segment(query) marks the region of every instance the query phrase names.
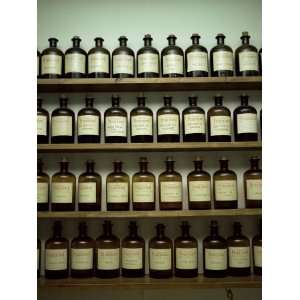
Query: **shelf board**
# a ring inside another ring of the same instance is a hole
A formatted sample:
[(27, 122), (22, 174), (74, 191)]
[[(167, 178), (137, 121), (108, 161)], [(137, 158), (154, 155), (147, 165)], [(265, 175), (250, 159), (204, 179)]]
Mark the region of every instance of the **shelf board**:
[(179, 78), (140, 78), (118, 79), (113, 78), (101, 79), (94, 79), (90, 78), (80, 79), (37, 79), (37, 89), (38, 93), (85, 92), (121, 92), (144, 91), (180, 91), (203, 90), (262, 90), (262, 76), (252, 76), (250, 77), (207, 77), (189, 78), (185, 77)]

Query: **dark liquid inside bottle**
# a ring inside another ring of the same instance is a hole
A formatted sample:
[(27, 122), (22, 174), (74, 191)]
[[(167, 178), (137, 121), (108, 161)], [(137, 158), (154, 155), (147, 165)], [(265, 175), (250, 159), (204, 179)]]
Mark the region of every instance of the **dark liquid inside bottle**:
[(37, 163), (37, 210), (40, 211), (48, 211), (49, 209), (49, 184), (50, 180), (48, 175), (47, 174), (43, 172), (43, 164), (42, 160), (39, 159)]
[(42, 107), (42, 99), (40, 98), (38, 98), (37, 103), (37, 143), (40, 144), (48, 144), (49, 142), (49, 112), (43, 108)]
[(259, 230), (258, 234), (254, 237), (252, 241), (253, 255), (253, 270), (255, 275), (257, 275), (261, 276), (262, 274), (262, 224), (260, 219), (259, 224)]

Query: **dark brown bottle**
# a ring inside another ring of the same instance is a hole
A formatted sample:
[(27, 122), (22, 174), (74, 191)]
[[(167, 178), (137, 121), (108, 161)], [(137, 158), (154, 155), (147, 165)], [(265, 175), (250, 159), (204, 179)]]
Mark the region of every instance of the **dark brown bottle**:
[(113, 96), (112, 97), (112, 107), (106, 110), (104, 115), (105, 129), (105, 143), (127, 143), (127, 113), (124, 109), (120, 107), (120, 100), (119, 96), (115, 95)]
[(40, 276), (41, 259), (41, 243), (40, 239), (37, 239), (37, 278), (41, 277)]
[(63, 52), (59, 49), (58, 50), (57, 45), (58, 39), (54, 38), (50, 38), (48, 39), (49, 43), (49, 48), (47, 48), (42, 51), (41, 58), (41, 72), (40, 77), (43, 78), (60, 78), (63, 76), (64, 56)]
[(219, 235), (218, 228), (218, 222), (212, 219), (210, 227), (210, 235), (206, 237), (203, 241), (203, 262), (204, 276), (207, 277), (218, 278), (227, 276), (228, 271), (228, 252), (227, 243), (225, 239)]
[(228, 159), (223, 157), (219, 160), (220, 164), (220, 169), (214, 173), (213, 179), (214, 197), (214, 205), (215, 209), (233, 209), (237, 208), (238, 204), (237, 182), (237, 178), (236, 173), (228, 169)]
[(86, 77), (87, 59), (87, 55), (85, 51), (81, 48), (80, 49), (80, 44), (81, 40), (79, 36), (74, 36), (71, 40), (73, 44), (71, 48), (67, 49), (65, 53), (65, 77), (68, 78), (82, 78)]
[(234, 118), (234, 125), (235, 141), (257, 141), (258, 139), (257, 113), (256, 109), (248, 104), (248, 100), (249, 96), (244, 94), (240, 96), (241, 100), (241, 105), (235, 109), (233, 114)]
[(246, 208), (261, 208), (262, 206), (262, 171), (259, 166), (259, 161), (261, 160), (257, 157), (255, 156), (250, 158), (250, 169), (245, 172), (244, 175), (244, 184), (245, 200)]
[(68, 98), (64, 96), (60, 96), (60, 107), (56, 109), (52, 112), (51, 119), (51, 143), (74, 143), (74, 139), (75, 135), (74, 133), (75, 129), (75, 116), (72, 110), (68, 108)]
[(262, 139), (262, 108), (260, 111), (260, 127), (261, 141)]
[(37, 210), (40, 211), (48, 211), (49, 209), (49, 181), (50, 183), (49, 176), (45, 173), (43, 171), (43, 163), (41, 159), (38, 159), (37, 164)]
[(99, 110), (97, 110), (94, 106), (94, 98), (90, 97), (86, 97), (86, 106), (78, 112), (77, 123), (78, 144), (79, 143), (100, 143), (101, 121), (101, 116)]
[(189, 106), (183, 110), (182, 114), (183, 136), (183, 141), (186, 142), (205, 142), (206, 140), (205, 121), (205, 113), (203, 109), (201, 107), (197, 106), (197, 96), (189, 96)]
[(236, 75), (239, 76), (255, 76), (259, 75), (259, 68), (258, 55), (257, 48), (252, 45), (249, 44), (250, 38), (248, 32), (243, 32), (241, 37), (242, 43), (242, 45), (236, 49), (235, 53), (235, 57)]
[(254, 237), (252, 241), (253, 259), (253, 270), (255, 275), (257, 275), (261, 276), (262, 274), (262, 223), (260, 218), (259, 223), (259, 230), (258, 234)]
[(42, 109), (42, 104), (43, 100), (40, 98), (38, 98), (37, 101), (37, 143), (40, 144), (48, 144), (49, 142), (49, 112), (43, 108)]
[(174, 166), (175, 162), (172, 157), (167, 157), (165, 162), (166, 166), (166, 171), (159, 175), (159, 206), (161, 210), (182, 210), (182, 176), (174, 170)]
[(194, 162), (195, 167), (194, 171), (190, 172), (187, 177), (188, 189), (188, 203), (189, 209), (211, 209), (211, 175), (202, 169), (203, 164), (203, 160), (197, 156)]
[(248, 276), (251, 274), (250, 255), (250, 241), (246, 236), (242, 235), (241, 226), (240, 222), (234, 222), (233, 227), (233, 236), (229, 237), (227, 241), (228, 247), (229, 267), (228, 271), (230, 276)]
[(167, 38), (168, 42), (168, 46), (163, 49), (161, 53), (161, 59), (162, 77), (183, 77), (184, 75), (184, 53), (182, 49), (180, 47), (176, 46), (176, 39), (177, 39), (175, 35), (169, 35)]
[(91, 78), (109, 78), (110, 76), (110, 54), (108, 50), (107, 49), (103, 47), (103, 43), (104, 39), (100, 37), (97, 37), (94, 39), (95, 43), (95, 47), (89, 50), (88, 55), (88, 77)]
[(215, 95), (215, 106), (209, 109), (207, 113), (208, 131), (208, 142), (231, 142), (231, 113), (229, 109), (223, 105), (223, 96), (219, 95)]
[(217, 45), (211, 49), (210, 53), (211, 71), (211, 76), (214, 77), (233, 76), (234, 74), (233, 61), (233, 52), (231, 48), (227, 45), (226, 46), (224, 42), (225, 40), (225, 35), (219, 33), (216, 37), (217, 41)]
[(86, 172), (81, 174), (78, 178), (78, 211), (97, 211), (101, 210), (101, 190), (102, 192), (101, 176), (94, 171), (95, 162), (89, 159), (86, 163)]
[(86, 222), (80, 222), (78, 227), (79, 233), (78, 237), (74, 238), (71, 243), (71, 277), (79, 278), (83, 278), (92, 277), (94, 273), (94, 257), (95, 241), (87, 235), (87, 226)]
[(39, 78), (41, 73), (41, 62), (40, 64), (41, 60), (41, 54), (37, 49), (37, 78)]
[(152, 110), (145, 106), (145, 98), (144, 96), (140, 96), (138, 97), (137, 98), (137, 102), (138, 106), (133, 109), (130, 113), (130, 120), (131, 138), (131, 142), (134, 143), (152, 143), (153, 141), (153, 114)]
[(198, 276), (198, 243), (196, 239), (190, 235), (189, 230), (190, 230), (190, 226), (187, 221), (183, 221), (181, 227), (181, 236), (175, 239), (174, 245), (175, 249), (175, 276), (180, 277), (189, 278)]
[(157, 112), (157, 142), (179, 142), (180, 140), (180, 117), (179, 112), (176, 108), (172, 106), (172, 97), (170, 96), (164, 96), (164, 106), (160, 108)]
[(103, 234), (97, 238), (96, 243), (96, 276), (102, 278), (112, 278), (120, 276), (120, 240), (116, 236), (112, 234), (112, 223), (109, 221), (104, 221), (103, 226)]
[(74, 211), (75, 207), (76, 180), (75, 176), (71, 173), (70, 173), (68, 169), (69, 163), (66, 159), (63, 158), (60, 163), (60, 171), (56, 173), (52, 176), (51, 189), (51, 209), (54, 211)]
[(262, 75), (262, 47), (259, 51), (259, 72), (260, 70), (259, 74)]
[(143, 39), (144, 41), (144, 47), (138, 50), (137, 55), (137, 77), (142, 78), (150, 78), (159, 77), (160, 72), (159, 67), (159, 54), (158, 50), (153, 47), (152, 46), (152, 40), (153, 40), (150, 34), (146, 34)]
[(137, 225), (135, 221), (130, 221), (129, 228), (129, 235), (124, 238), (121, 244), (122, 250), (122, 277), (143, 277), (145, 274), (145, 243), (144, 239), (137, 234)]
[(200, 36), (199, 34), (193, 34), (191, 37), (192, 41), (192, 45), (186, 49), (185, 54), (185, 58), (186, 76), (189, 77), (207, 77), (208, 75), (208, 53), (206, 48), (199, 44)]
[(106, 181), (106, 194), (107, 210), (110, 211), (120, 210), (124, 211), (129, 210), (130, 184), (129, 177), (126, 173), (122, 172), (122, 162), (118, 160), (113, 162), (114, 171), (107, 176)]
[(53, 236), (46, 241), (45, 246), (45, 277), (51, 279), (59, 279), (68, 277), (68, 260), (69, 244), (68, 240), (62, 237), (62, 225), (60, 221), (56, 221), (53, 226)]
[(115, 78), (130, 78), (134, 77), (135, 73), (134, 51), (131, 48), (127, 47), (127, 42), (128, 40), (126, 36), (121, 36), (119, 39), (120, 45), (119, 47), (115, 49), (112, 53), (112, 77)]

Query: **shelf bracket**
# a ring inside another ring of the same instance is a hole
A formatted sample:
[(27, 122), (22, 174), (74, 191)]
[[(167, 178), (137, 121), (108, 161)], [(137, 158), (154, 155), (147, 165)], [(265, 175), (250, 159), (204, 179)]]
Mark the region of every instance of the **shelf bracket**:
[(226, 299), (229, 300), (234, 300), (234, 296), (232, 290), (230, 288), (226, 288), (225, 290), (226, 294)]

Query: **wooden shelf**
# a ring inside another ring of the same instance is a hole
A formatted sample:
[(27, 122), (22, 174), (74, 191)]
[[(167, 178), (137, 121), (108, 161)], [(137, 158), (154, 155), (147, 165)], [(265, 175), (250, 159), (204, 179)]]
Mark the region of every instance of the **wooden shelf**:
[(37, 89), (38, 93), (85, 92), (121, 92), (144, 91), (180, 91), (203, 90), (261, 90), (262, 86), (262, 76), (254, 76), (252, 77), (210, 77), (188, 78), (184, 77), (180, 78), (149, 78), (145, 79), (141, 78), (121, 79), (108, 78), (108, 79), (38, 79), (37, 82)]

